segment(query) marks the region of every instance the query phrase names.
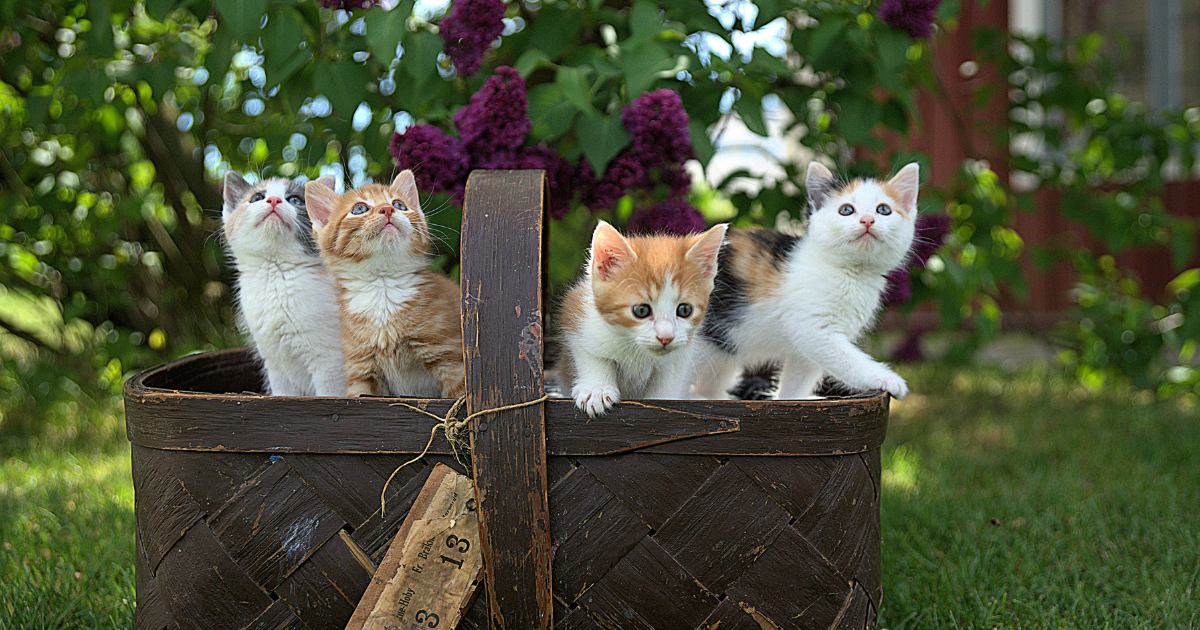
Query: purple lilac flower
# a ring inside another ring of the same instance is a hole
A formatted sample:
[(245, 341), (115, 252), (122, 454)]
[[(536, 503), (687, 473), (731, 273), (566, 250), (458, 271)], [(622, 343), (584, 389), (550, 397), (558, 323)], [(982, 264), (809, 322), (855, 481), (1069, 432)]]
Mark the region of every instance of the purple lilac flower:
[(911, 255), (914, 262), (924, 267), (929, 258), (940, 248), (951, 229), (951, 219), (948, 215), (938, 214), (923, 214), (918, 217), (916, 224), (916, 233), (911, 251)]
[(620, 121), (630, 133), (632, 150), (641, 156), (644, 165), (652, 167), (664, 164), (680, 164), (694, 156), (688, 125), (689, 119), (684, 109), (679, 94), (668, 88), (642, 94), (623, 110)]
[(570, 209), (570, 202), (575, 190), (576, 170), (574, 166), (553, 149), (544, 145), (535, 145), (524, 149), (517, 156), (513, 168), (522, 169), (541, 169), (545, 171), (549, 189), (549, 213), (552, 219), (561, 219)]
[(667, 234), (684, 235), (703, 231), (705, 227), (704, 217), (697, 209), (682, 199), (670, 199), (656, 204), (650, 207), (636, 211), (631, 215), (627, 224), (628, 231), (633, 234)]
[(412, 169), (418, 188), (427, 193), (449, 191), (466, 176), (468, 167), (467, 154), (460, 142), (440, 129), (430, 125), (414, 125), (399, 133), (394, 134), (389, 143), (389, 148), (399, 169)]
[(919, 342), (926, 332), (924, 328), (917, 328), (910, 331), (903, 342), (892, 352), (892, 359), (897, 362), (910, 363), (921, 361), (925, 358)]
[(504, 29), (503, 20), (506, 10), (504, 0), (455, 0), (449, 13), (439, 24), (439, 32), (445, 43), (444, 50), (451, 59), (460, 76), (467, 77), (476, 73), (479, 69), (483, 55)]
[(604, 174), (589, 191), (585, 198), (585, 204), (594, 211), (608, 208), (628, 192), (634, 189), (644, 188), (648, 182), (647, 173), (638, 156), (627, 149), (619, 154), (609, 162)]
[(932, 25), (936, 17), (936, 12), (942, 0), (884, 0), (879, 12), (879, 16), (882, 21), (893, 27), (907, 32), (911, 37), (929, 39), (932, 35)]
[(889, 272), (885, 275), (887, 282), (884, 295), (884, 305), (896, 305), (903, 304), (910, 300), (912, 296), (912, 289), (911, 274), (908, 266), (901, 266)]
[(453, 116), (453, 122), (474, 164), (504, 151), (514, 152), (523, 142), (532, 124), (527, 114), (528, 110), (525, 82), (517, 70), (509, 67), (499, 67), (496, 71), (471, 98), (469, 104), (459, 109)]
[(658, 180), (669, 188), (671, 197), (684, 197), (690, 192), (692, 183), (690, 174), (683, 167), (676, 165), (672, 165), (668, 166), (664, 165), (658, 172)]

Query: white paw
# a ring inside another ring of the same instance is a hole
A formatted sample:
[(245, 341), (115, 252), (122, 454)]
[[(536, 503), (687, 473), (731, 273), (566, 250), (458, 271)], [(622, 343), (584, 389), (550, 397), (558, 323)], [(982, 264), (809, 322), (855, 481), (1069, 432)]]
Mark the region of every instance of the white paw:
[(897, 399), (902, 399), (908, 394), (909, 390), (905, 380), (893, 371), (885, 367), (881, 372), (872, 378), (871, 388), (887, 391), (893, 397)]
[(572, 390), (572, 394), (578, 408), (582, 410), (592, 417), (604, 414), (619, 400), (619, 393), (616, 387), (610, 386), (595, 386), (591, 387), (576, 385)]

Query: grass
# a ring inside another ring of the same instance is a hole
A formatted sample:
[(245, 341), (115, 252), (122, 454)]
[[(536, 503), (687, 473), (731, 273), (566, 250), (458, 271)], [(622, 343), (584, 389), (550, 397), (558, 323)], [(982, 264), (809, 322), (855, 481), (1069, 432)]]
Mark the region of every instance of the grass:
[[(884, 601), (878, 626), (889, 629), (994, 628), (1200, 628), (1200, 411), (1192, 399), (1163, 403), (1124, 392), (1090, 392), (1039, 371), (1008, 373), (979, 369), (922, 366), (903, 370), (917, 394), (893, 403), (889, 437), (884, 448), (882, 527)], [(0, 464), (0, 628), (130, 628), (133, 610), (133, 504), (127, 445), (92, 451), (65, 452), (38, 447), (10, 452)], [(93, 423), (120, 422), (113, 416)]]
[(128, 446), (103, 452), (73, 454), (56, 451), (31, 451), (6, 457), (0, 464), (0, 628), (132, 628), (134, 607), (134, 517)]
[(894, 403), (884, 455), (882, 514), (884, 599), (880, 628), (1199, 628), (1200, 619), (1200, 414), (1193, 400), (1161, 402), (1125, 392), (1088, 392), (1035, 370), (1018, 374), (926, 367), (908, 372), (917, 395)]

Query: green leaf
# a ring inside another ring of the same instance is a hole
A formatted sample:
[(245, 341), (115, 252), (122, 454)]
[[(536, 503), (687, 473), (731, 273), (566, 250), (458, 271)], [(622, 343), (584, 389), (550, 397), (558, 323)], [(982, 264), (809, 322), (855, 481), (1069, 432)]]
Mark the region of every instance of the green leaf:
[(149, 85), (155, 98), (160, 99), (175, 86), (175, 65), (159, 62), (137, 65), (137, 76)]
[(365, 88), (371, 78), (367, 69), (361, 64), (351, 61), (328, 62), (323, 60), (318, 63), (314, 71), (314, 88), (328, 99), (341, 118), (348, 121), (364, 98)]
[(522, 77), (526, 78), (535, 70), (541, 67), (554, 67), (553, 63), (544, 51), (536, 48), (530, 48), (525, 51), (517, 60), (512, 67), (518, 71)]
[(584, 15), (580, 10), (571, 8), (568, 3), (556, 3), (543, 6), (538, 12), (537, 19), (532, 22), (530, 29), (530, 49), (541, 49), (549, 60), (555, 60), (565, 53), (578, 46), (581, 40), (580, 31), (583, 26)]
[(145, 0), (145, 9), (150, 16), (160, 21), (164, 21), (170, 13), (174, 10), (177, 5), (177, 0)]
[(783, 3), (778, 0), (755, 0), (754, 5), (758, 10), (754, 22), (754, 29), (757, 29), (783, 15), (784, 8)]
[(223, 82), (228, 71), (233, 57), (236, 52), (234, 38), (229, 30), (218, 28), (214, 34), (210, 49), (205, 56), (205, 67), (209, 73), (211, 83), (219, 85)]
[(658, 73), (674, 68), (674, 60), (664, 48), (655, 42), (651, 41), (638, 44), (627, 41), (621, 45), (621, 53), (617, 60), (617, 65), (624, 71), (626, 86), (626, 97), (631, 100), (649, 89), (658, 78)]
[(404, 53), (400, 61), (399, 67), (404, 73), (413, 78), (418, 86), (437, 75), (437, 59), (443, 48), (443, 41), (438, 35), (425, 31), (420, 31), (415, 33), (409, 33), (404, 40)]
[(629, 19), (630, 29), (639, 40), (651, 38), (665, 27), (657, 3), (646, 0), (637, 0), (630, 10)]
[(592, 107), (590, 86), (586, 69), (572, 66), (560, 66), (556, 75), (556, 81), (564, 98), (578, 109), (586, 114), (593, 114), (596, 110)]
[(86, 35), (90, 56), (102, 58), (112, 56), (115, 50), (110, 7), (108, 0), (91, 0), (88, 4), (88, 16), (93, 25)]
[(807, 42), (807, 50), (796, 50), (803, 56), (815, 64), (818, 60), (823, 58), (840, 36), (845, 28), (845, 24), (836, 20), (828, 20), (817, 25), (811, 32)]
[(689, 121), (689, 130), (696, 159), (705, 167), (712, 158), (715, 153), (715, 148), (708, 136), (706, 125), (694, 118)]
[(887, 70), (896, 71), (905, 66), (907, 51), (913, 40), (907, 34), (895, 29), (882, 29), (875, 34), (876, 45), (878, 49), (879, 59)]
[(569, 130), (577, 115), (579, 110), (565, 99), (557, 83), (545, 83), (528, 89), (529, 116), (532, 123), (530, 134), (533, 141), (547, 140), (561, 136)]
[(742, 121), (750, 131), (760, 136), (765, 137), (769, 135), (762, 113), (761, 104), (761, 100), (744, 93), (735, 101), (735, 109)]
[(252, 42), (259, 30), (259, 26), (267, 9), (267, 0), (215, 0), (215, 4), (221, 19), (219, 28), (229, 30), (236, 41), (246, 43)]
[(377, 9), (365, 12), (364, 19), (366, 29), (365, 34), (370, 52), (386, 69), (396, 57), (398, 46), (406, 32), (406, 22), (412, 11), (415, 0), (406, 0), (390, 10)]
[(852, 145), (863, 143), (870, 138), (870, 134), (875, 125), (879, 122), (881, 109), (880, 105), (867, 95), (855, 94), (848, 93), (843, 91), (835, 95), (834, 101), (838, 106), (838, 128), (847, 144)]
[(264, 57), (263, 65), (267, 78), (267, 86), (272, 87), (284, 81), (311, 57), (307, 49), (303, 48), (305, 28), (304, 20), (298, 12), (287, 7), (279, 7), (269, 15), (267, 23), (261, 33), (261, 40)]
[(576, 124), (576, 129), (585, 154), (597, 174), (603, 174), (609, 162), (623, 149), (627, 146), (630, 140), (630, 135), (621, 125), (619, 113), (608, 116), (582, 116)]

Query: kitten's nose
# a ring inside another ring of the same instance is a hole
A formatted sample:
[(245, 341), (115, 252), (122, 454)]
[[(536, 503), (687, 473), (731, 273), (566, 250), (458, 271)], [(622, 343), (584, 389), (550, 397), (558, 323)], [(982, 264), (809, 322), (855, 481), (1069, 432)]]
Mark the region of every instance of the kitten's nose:
[(380, 213), (390, 218), (394, 211), (394, 208), (390, 204), (380, 207)]
[(270, 197), (266, 199), (266, 200), (273, 210), (278, 204), (282, 203), (282, 199), (278, 197)]
[(872, 226), (875, 221), (874, 217), (869, 214), (863, 214), (860, 218), (860, 223), (869, 228)]
[(666, 336), (656, 335), (656, 337), (664, 347), (670, 344), (674, 339), (673, 335)]

